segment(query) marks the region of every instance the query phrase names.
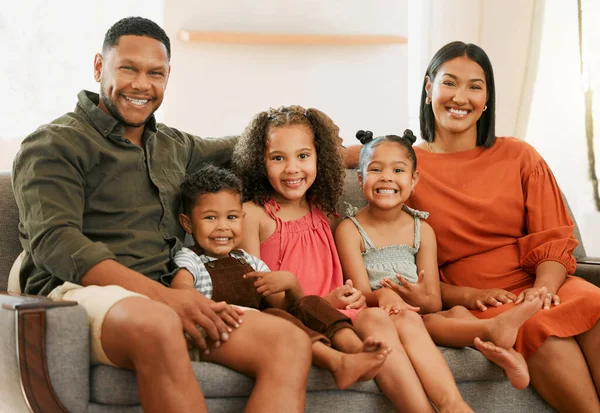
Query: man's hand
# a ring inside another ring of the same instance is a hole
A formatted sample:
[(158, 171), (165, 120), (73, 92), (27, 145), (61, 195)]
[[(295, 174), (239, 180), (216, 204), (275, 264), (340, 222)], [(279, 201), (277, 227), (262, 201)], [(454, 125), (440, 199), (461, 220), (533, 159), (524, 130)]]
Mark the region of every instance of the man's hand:
[(347, 280), (345, 285), (336, 288), (329, 293), (324, 299), (330, 303), (334, 308), (341, 309), (361, 309), (366, 307), (366, 299), (360, 290), (355, 289), (351, 280)]
[(391, 289), (387, 288), (382, 288), (375, 291), (378, 297), (379, 307), (385, 310), (389, 314), (397, 314), (403, 310), (407, 310), (416, 312), (420, 311), (420, 307), (416, 307), (408, 304), (395, 292)]
[(219, 347), (222, 341), (227, 341), (231, 332), (242, 323), (241, 315), (243, 315), (243, 311), (233, 307), (224, 302), (217, 303), (207, 298), (197, 291), (190, 288), (175, 289), (171, 288), (166, 288), (162, 295), (162, 301), (174, 310), (181, 319), (184, 331), (193, 341), (198, 348), (203, 349), (206, 355), (209, 351), (209, 347), (205, 338), (202, 334), (198, 327), (202, 328), (206, 333), (208, 340), (213, 342), (215, 347)]
[(467, 299), (466, 306), (469, 309), (478, 309), (481, 311), (486, 311), (488, 306), (498, 307), (504, 304), (515, 302), (517, 298), (513, 293), (502, 289), (494, 288), (496, 289), (478, 289), (471, 293)]
[(242, 277), (255, 279), (254, 285), (258, 293), (262, 294), (265, 297), (278, 293), (294, 289), (298, 286), (298, 281), (294, 274), (288, 271), (273, 271), (269, 272), (251, 272), (247, 273)]

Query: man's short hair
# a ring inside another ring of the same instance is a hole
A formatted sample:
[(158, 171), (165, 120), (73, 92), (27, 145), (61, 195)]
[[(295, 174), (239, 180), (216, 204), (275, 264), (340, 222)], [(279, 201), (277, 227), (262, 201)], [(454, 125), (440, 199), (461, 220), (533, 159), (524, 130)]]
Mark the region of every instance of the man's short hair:
[(167, 51), (167, 55), (170, 61), (171, 53), (170, 40), (165, 31), (157, 24), (151, 20), (141, 17), (128, 17), (120, 20), (111, 26), (105, 34), (102, 50), (103, 53), (116, 46), (121, 36), (129, 35), (150, 37), (159, 41), (165, 45)]

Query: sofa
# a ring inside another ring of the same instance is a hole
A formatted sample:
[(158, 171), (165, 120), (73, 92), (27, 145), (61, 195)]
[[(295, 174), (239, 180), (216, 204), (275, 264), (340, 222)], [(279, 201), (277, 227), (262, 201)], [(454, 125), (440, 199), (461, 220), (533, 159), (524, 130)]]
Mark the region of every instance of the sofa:
[[(85, 309), (73, 303), (56, 303), (23, 296), (6, 294), (9, 270), (21, 249), (18, 237), (18, 213), (11, 186), (10, 173), (0, 173), (0, 293), (0, 349), (0, 412), (21, 412), (126, 413), (141, 412), (134, 372), (102, 365), (89, 365), (89, 331)], [(483, 357), (479, 352), (470, 348), (458, 349), (440, 348), (448, 362), (464, 398), (476, 412), (550, 412), (555, 411), (538, 396), (531, 386), (522, 391), (515, 390), (504, 376), (502, 371)], [(347, 390), (339, 391), (326, 371), (312, 367), (308, 381), (306, 411), (331, 413), (342, 412), (394, 412), (393, 408), (373, 381), (357, 383)], [(253, 386), (253, 380), (227, 368), (210, 363), (194, 362), (193, 369), (205, 395), (210, 412), (241, 412)], [(577, 274), (600, 286), (600, 260), (587, 258), (581, 243), (574, 252), (578, 261)], [(361, 207), (365, 202), (357, 184), (355, 171), (348, 170), (346, 175), (344, 200)], [(578, 228), (574, 234), (580, 239)]]

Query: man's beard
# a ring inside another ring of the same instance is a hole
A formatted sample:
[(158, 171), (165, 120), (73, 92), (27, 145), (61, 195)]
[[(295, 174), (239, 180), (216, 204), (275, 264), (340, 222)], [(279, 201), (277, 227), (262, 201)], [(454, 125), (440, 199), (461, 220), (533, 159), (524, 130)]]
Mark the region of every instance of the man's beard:
[(101, 86), (100, 91), (100, 98), (104, 104), (111, 116), (117, 120), (120, 123), (128, 127), (139, 127), (144, 125), (148, 120), (153, 115), (154, 111), (143, 121), (139, 123), (133, 123), (127, 122), (118, 109), (111, 98), (106, 93), (103, 86)]

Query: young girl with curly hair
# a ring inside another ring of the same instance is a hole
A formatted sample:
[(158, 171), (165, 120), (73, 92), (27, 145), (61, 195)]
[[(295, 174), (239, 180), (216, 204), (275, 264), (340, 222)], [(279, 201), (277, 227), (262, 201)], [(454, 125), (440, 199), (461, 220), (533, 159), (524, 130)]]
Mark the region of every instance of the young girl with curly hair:
[[(336, 217), (336, 205), (342, 194), (344, 173), (343, 158), (339, 129), (327, 115), (315, 109), (306, 110), (297, 105), (259, 113), (245, 130), (235, 149), (233, 159), (236, 172), (243, 181), (246, 213), (242, 246), (249, 253), (261, 258), (272, 270), (288, 270), (296, 275), (305, 294), (322, 295), (329, 303), (352, 319), (357, 332), (363, 337), (372, 336), (382, 340), (393, 349), (375, 377), (379, 387), (399, 412), (435, 412), (430, 399), (440, 412), (472, 412), (462, 398), (445, 360), (430, 338), (419, 316), (410, 311), (395, 315), (403, 320), (407, 340), (401, 343), (393, 321), (382, 308), (365, 308), (365, 297), (348, 281), (344, 285), (342, 269), (331, 231)], [(351, 353), (361, 351), (359, 342), (335, 343), (340, 350)], [(427, 363), (413, 364), (408, 356), (409, 352), (420, 352)]]

